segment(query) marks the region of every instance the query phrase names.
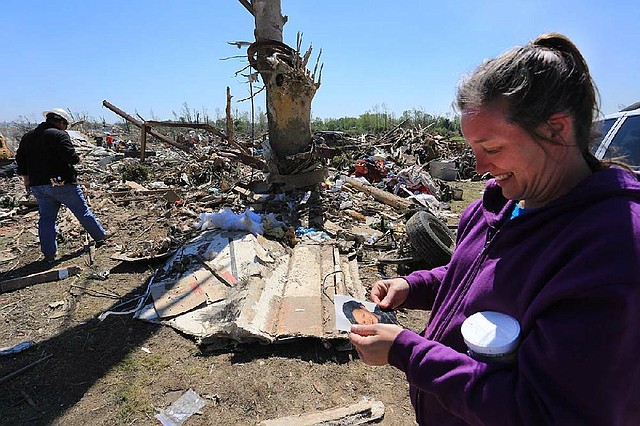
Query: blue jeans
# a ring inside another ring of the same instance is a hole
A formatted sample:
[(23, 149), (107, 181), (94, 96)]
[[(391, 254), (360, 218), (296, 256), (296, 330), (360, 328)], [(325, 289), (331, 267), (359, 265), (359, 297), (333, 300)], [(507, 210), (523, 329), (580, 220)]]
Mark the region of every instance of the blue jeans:
[(38, 185), (30, 188), (38, 203), (39, 211), (38, 231), (41, 249), (46, 258), (54, 257), (57, 251), (57, 244), (56, 239), (57, 233), (56, 220), (61, 205), (63, 204), (69, 208), (84, 228), (94, 240), (99, 241), (104, 239), (106, 235), (105, 230), (88, 207), (81, 188), (77, 185), (66, 184), (62, 186)]

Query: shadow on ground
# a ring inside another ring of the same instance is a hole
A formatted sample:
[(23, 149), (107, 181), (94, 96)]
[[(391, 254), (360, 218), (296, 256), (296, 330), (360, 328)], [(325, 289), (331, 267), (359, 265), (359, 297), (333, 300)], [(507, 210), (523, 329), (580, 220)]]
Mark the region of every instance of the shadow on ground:
[[(22, 352), (9, 356), (0, 357), (0, 425), (44, 425), (57, 424), (66, 412), (80, 402), (85, 394), (100, 380), (135, 351), (139, 351), (141, 346), (164, 326), (132, 319), (131, 315), (122, 316), (112, 315), (101, 322), (96, 317), (75, 325), (72, 319), (61, 326), (64, 331)], [(218, 349), (204, 348), (194, 356), (203, 358), (202, 365), (207, 365), (206, 358), (227, 354), (230, 365), (241, 365), (256, 360), (266, 360), (272, 358), (295, 359), (321, 364), (345, 365), (353, 360), (354, 353), (346, 341), (323, 342), (317, 339), (306, 338), (290, 340), (275, 344), (252, 343), (229, 345)], [(149, 264), (121, 264), (111, 269), (112, 274), (148, 271)], [(115, 309), (121, 301), (131, 300), (145, 293), (148, 281), (119, 298), (109, 309)], [(5, 378), (18, 372), (14, 377)]]
[[(0, 385), (0, 424), (5, 425), (27, 424), (32, 425), (45, 425), (53, 423), (64, 411), (78, 402), (90, 387), (156, 331), (161, 326), (140, 321), (133, 321), (129, 318), (112, 317), (102, 322), (95, 318), (76, 325), (69, 325), (60, 333), (22, 352), (0, 358)], [(148, 284), (144, 283), (120, 299), (129, 300), (143, 293)], [(13, 377), (5, 378), (26, 367), (28, 369)], [(29, 364), (50, 357), (29, 369)]]
[(48, 270), (57, 268), (62, 262), (71, 260), (81, 256), (87, 251), (83, 248), (60, 257), (54, 262), (50, 263), (42, 259), (38, 261), (26, 264), (18, 268), (13, 269), (4, 273), (0, 274), (0, 281), (2, 281), (20, 277), (24, 277), (29, 275), (47, 271)]
[(209, 347), (202, 347), (201, 356), (206, 357), (227, 353), (232, 355), (229, 360), (231, 364), (242, 364), (261, 359), (267, 359), (275, 357), (296, 359), (304, 361), (312, 361), (317, 364), (346, 364), (353, 360), (355, 352), (349, 342), (344, 340), (322, 341), (316, 338), (296, 338), (270, 344), (258, 343), (250, 343), (235, 345), (231, 341), (226, 341), (227, 347), (220, 349)]

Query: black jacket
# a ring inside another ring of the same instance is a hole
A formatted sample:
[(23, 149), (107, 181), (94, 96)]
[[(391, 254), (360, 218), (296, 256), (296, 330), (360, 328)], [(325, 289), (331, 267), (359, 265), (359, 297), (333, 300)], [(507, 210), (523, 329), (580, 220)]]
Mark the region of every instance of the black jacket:
[(28, 132), (22, 137), (16, 155), (17, 171), (19, 175), (29, 175), (30, 186), (45, 185), (51, 184), (50, 178), (59, 178), (67, 184), (77, 184), (77, 173), (73, 166), (78, 163), (80, 159), (73, 146), (70, 138), (66, 131), (58, 129), (49, 123), (43, 122), (36, 128)]

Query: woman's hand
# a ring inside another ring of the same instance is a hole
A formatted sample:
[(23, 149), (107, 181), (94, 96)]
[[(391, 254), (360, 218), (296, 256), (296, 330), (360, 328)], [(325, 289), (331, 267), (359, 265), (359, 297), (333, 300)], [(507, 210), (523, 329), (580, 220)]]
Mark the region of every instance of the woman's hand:
[(409, 283), (403, 278), (391, 278), (393, 279), (379, 280), (372, 285), (372, 289), (370, 293), (370, 299), (384, 310), (394, 309), (403, 304), (407, 299), (409, 292)]
[(388, 364), (389, 351), (396, 337), (403, 330), (400, 326), (389, 324), (376, 324), (372, 325), (352, 325), (349, 335), (350, 342), (354, 345), (359, 356), (362, 361), (369, 365), (376, 366), (380, 366)]

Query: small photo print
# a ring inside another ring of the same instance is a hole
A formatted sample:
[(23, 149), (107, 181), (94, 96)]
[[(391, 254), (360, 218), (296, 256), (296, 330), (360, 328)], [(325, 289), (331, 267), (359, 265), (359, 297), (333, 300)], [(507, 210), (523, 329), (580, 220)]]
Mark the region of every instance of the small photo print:
[(374, 303), (369, 301), (361, 301), (347, 295), (335, 295), (334, 300), (336, 323), (337, 330), (349, 332), (352, 324), (374, 324), (378, 323), (393, 324), (398, 324), (397, 319), (394, 312), (390, 311), (382, 311), (380, 307)]

